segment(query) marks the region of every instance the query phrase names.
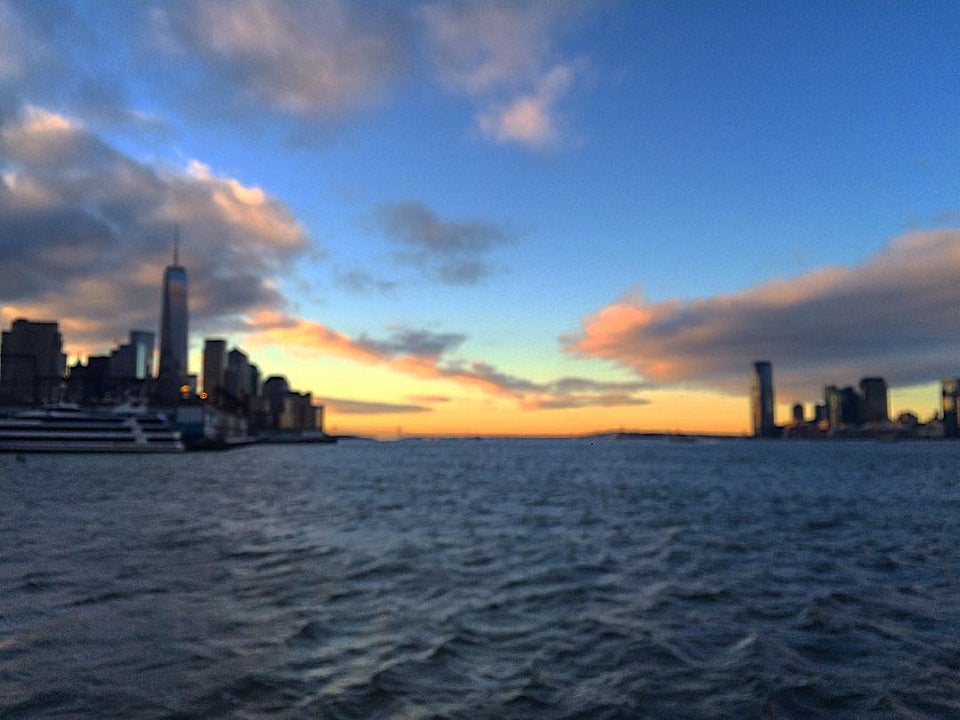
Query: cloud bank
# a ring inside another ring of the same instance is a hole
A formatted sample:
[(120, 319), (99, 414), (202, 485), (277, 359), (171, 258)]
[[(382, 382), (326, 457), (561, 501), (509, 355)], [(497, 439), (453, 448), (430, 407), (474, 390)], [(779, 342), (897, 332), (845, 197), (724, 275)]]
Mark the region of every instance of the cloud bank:
[[(530, 0), (495, 0), (467, 3), (444, 0), (412, 3), (335, 0), (164, 0), (125, 6), (107, 2), (76, 4), (59, 0), (31, 3), (0, 0), (0, 117), (17, 113), (26, 102), (65, 110), (92, 122), (149, 125), (158, 121), (133, 109), (133, 97), (142, 98), (146, 82), (153, 97), (209, 121), (245, 121), (266, 115), (289, 120), (291, 137), (301, 138), (327, 126), (389, 102), (410, 80), (423, 81), (470, 101), (479, 134), (495, 142), (543, 148), (561, 140), (558, 109), (574, 87), (580, 63), (557, 50), (560, 32), (583, 14), (586, 3), (543, 3)], [(103, 43), (111, 43), (114, 63), (102, 51)]]
[(643, 378), (665, 384), (678, 383), (716, 387), (741, 394), (747, 385), (752, 361), (764, 358), (773, 361), (777, 389), (801, 397), (818, 396), (825, 383), (856, 383), (863, 375), (883, 375), (891, 385), (901, 386), (933, 381), (960, 371), (960, 230), (912, 232), (892, 240), (882, 251), (856, 266), (827, 268), (789, 280), (767, 283), (739, 293), (686, 302), (675, 300), (651, 303), (638, 296), (627, 297), (584, 319), (580, 332), (562, 339), (567, 350), (578, 356), (605, 359), (631, 369)]
[(28, 313), (34, 319), (64, 319), (69, 341), (85, 348), (107, 345), (133, 328), (156, 329), (163, 267), (170, 262), (174, 229), (179, 228), (183, 240), (181, 253), (185, 266), (202, 270), (190, 275), (191, 321), (195, 327), (221, 322), (258, 308), (283, 308), (285, 300), (276, 288), (279, 279), (309, 244), (309, 239), (285, 206), (259, 189), (215, 174), (198, 162), (184, 168), (154, 167), (137, 161), (113, 148), (77, 122), (42, 109), (31, 108), (0, 126), (0, 244), (4, 261), (0, 266), (0, 304), (5, 322), (12, 313)]

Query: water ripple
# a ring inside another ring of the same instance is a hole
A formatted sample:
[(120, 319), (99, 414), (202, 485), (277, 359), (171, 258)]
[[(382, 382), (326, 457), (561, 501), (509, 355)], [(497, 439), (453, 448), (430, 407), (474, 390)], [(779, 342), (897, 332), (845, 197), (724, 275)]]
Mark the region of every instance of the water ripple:
[(518, 441), (346, 442), (334, 447), (251, 447), (224, 454), (155, 458), (36, 456), (21, 464), (0, 455), (0, 716), (10, 717), (262, 718), (708, 718), (891, 718), (960, 717), (960, 565), (955, 530), (960, 501), (960, 445), (935, 443), (711, 443)]

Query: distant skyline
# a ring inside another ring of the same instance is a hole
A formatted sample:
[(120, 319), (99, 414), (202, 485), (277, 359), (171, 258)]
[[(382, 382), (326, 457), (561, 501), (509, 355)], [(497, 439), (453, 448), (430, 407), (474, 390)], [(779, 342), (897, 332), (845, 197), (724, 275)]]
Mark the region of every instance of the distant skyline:
[(327, 429), (340, 433), (565, 434), (616, 429), (750, 433), (751, 363), (764, 358), (774, 365), (778, 423), (788, 422), (791, 404), (818, 402), (825, 384), (854, 385), (864, 376), (883, 376), (890, 386), (891, 414), (910, 409), (926, 419), (939, 405), (939, 379), (960, 374), (960, 97), (955, 58), (960, 15), (953, 3), (529, 2), (284, 2), (268, 0), (0, 2), (0, 319), (58, 320), (70, 359), (106, 353), (133, 328), (159, 332), (162, 277), (179, 227), (181, 263), (190, 277), (190, 371), (199, 374), (204, 337), (221, 337), (246, 350), (266, 374), (280, 374), (327, 405)]

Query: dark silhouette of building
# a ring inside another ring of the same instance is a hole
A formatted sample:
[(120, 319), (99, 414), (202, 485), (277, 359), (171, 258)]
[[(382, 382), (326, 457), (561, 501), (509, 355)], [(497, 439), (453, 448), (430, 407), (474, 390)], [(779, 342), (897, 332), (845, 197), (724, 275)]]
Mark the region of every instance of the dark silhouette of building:
[(67, 391), (67, 399), (71, 402), (83, 404), (94, 404), (105, 400), (112, 399), (115, 385), (112, 376), (112, 356), (89, 356), (85, 365), (79, 359), (70, 368), (66, 383)]
[(864, 377), (860, 382), (859, 386), (862, 399), (863, 421), (867, 423), (885, 423), (889, 422), (888, 397), (888, 391), (886, 381), (881, 377)]
[(264, 381), (262, 391), (262, 404), (265, 410), (263, 429), (273, 434), (280, 433), (298, 433), (311, 432), (322, 429), (323, 407), (313, 405), (311, 393), (301, 393), (291, 390), (287, 378), (275, 374)]
[(153, 379), (153, 356), (155, 341), (155, 333), (132, 329), (129, 342), (122, 344), (111, 353), (109, 377), (112, 386), (110, 389), (115, 398), (143, 396), (148, 385)]
[(947, 378), (942, 380), (942, 399), (943, 433), (945, 438), (960, 438), (960, 378)]
[(288, 380), (284, 376), (275, 375), (266, 379), (263, 384), (262, 393), (266, 414), (265, 422), (268, 429), (278, 429), (280, 425), (280, 420), (283, 413), (284, 399), (290, 391)]
[(824, 388), (824, 398), (825, 418), (826, 424), (829, 430), (836, 430), (840, 429), (842, 422), (842, 403), (839, 389), (834, 385), (829, 385)]
[(142, 381), (150, 380), (153, 375), (153, 356), (155, 344), (155, 333), (141, 330), (131, 330), (129, 342), (121, 345), (111, 353), (111, 375), (115, 378)]
[(0, 344), (0, 402), (15, 404), (31, 405), (55, 401), (59, 399), (66, 368), (66, 357), (62, 350), (62, 339), (57, 322), (33, 322), (23, 319), (15, 319), (10, 330), (3, 332)]
[(845, 426), (855, 427), (863, 424), (863, 412), (862, 408), (863, 402), (860, 394), (853, 386), (846, 386), (839, 391), (840, 393), (841, 424)]
[(258, 368), (250, 363), (247, 354), (238, 348), (233, 348), (227, 354), (227, 358), (224, 379), (223, 405), (230, 411), (249, 415), (255, 411), (258, 392), (259, 374)]
[(802, 425), (805, 423), (804, 408), (803, 404), (799, 403), (795, 403), (792, 408), (792, 418), (794, 425)]
[(158, 383), (158, 393), (162, 402), (172, 402), (180, 397), (180, 388), (187, 382), (188, 370), (188, 294), (186, 270), (179, 264), (179, 235), (176, 236), (174, 246), (173, 263), (165, 269), (163, 286)]
[(772, 364), (768, 361), (759, 361), (754, 363), (754, 369), (752, 393), (752, 411), (754, 435), (760, 437), (774, 437), (779, 433), (774, 421), (774, 396), (772, 370)]
[(224, 390), (227, 356), (227, 342), (223, 339), (206, 339), (204, 344), (202, 377), (203, 381), (202, 389), (209, 401), (216, 402), (220, 400)]

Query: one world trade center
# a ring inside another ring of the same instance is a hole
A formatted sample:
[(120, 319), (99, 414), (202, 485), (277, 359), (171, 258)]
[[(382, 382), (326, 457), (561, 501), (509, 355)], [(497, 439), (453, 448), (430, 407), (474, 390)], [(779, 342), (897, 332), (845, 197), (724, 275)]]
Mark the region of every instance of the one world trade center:
[(158, 387), (161, 400), (166, 402), (173, 401), (180, 395), (180, 387), (188, 381), (188, 321), (187, 276), (185, 269), (179, 264), (179, 232), (174, 239), (173, 263), (165, 268), (163, 283), (163, 298), (160, 333), (160, 345)]

